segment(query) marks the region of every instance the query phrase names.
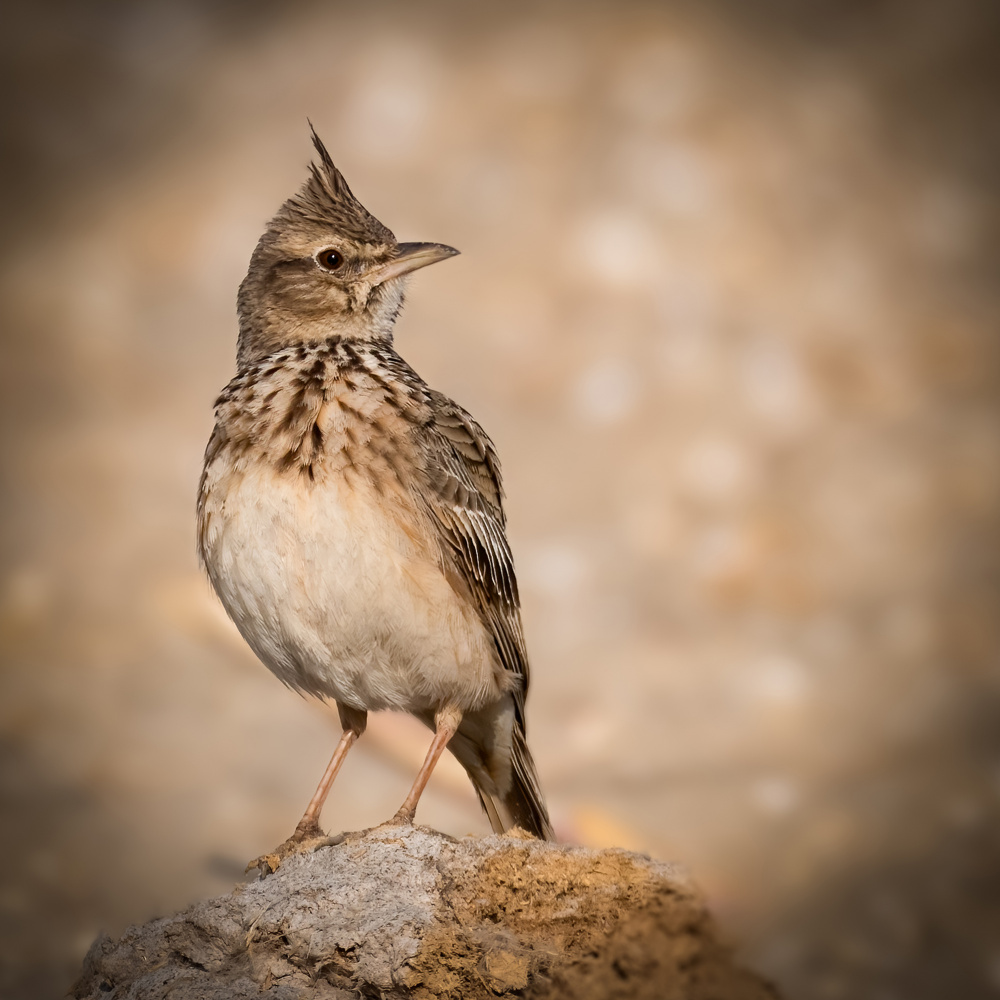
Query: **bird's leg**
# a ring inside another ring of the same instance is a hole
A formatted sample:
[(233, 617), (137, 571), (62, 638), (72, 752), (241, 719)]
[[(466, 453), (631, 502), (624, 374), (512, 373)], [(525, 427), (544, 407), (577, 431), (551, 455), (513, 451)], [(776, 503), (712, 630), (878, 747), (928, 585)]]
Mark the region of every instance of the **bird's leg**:
[(343, 729), (342, 735), (317, 788), (293, 834), (273, 852), (259, 857), (248, 864), (247, 871), (255, 867), (260, 868), (263, 873), (276, 871), (283, 859), (297, 853), (304, 853), (335, 842), (322, 831), (319, 822), (320, 814), (331, 787), (351, 747), (364, 732), (367, 724), (367, 712), (353, 709), (338, 703), (338, 709)]
[(358, 738), (364, 733), (367, 723), (367, 712), (359, 711), (338, 703), (338, 710), (343, 728), (342, 736), (316, 790), (295, 830), (290, 840), (302, 840), (317, 836), (325, 836), (319, 825), (319, 818), (327, 796), (348, 752)]
[(446, 705), (435, 714), (435, 734), (421, 768), (405, 800), (393, 818), (393, 822), (403, 824), (412, 824), (419, 799), (441, 754), (458, 729), (462, 719), (462, 712), (456, 706)]

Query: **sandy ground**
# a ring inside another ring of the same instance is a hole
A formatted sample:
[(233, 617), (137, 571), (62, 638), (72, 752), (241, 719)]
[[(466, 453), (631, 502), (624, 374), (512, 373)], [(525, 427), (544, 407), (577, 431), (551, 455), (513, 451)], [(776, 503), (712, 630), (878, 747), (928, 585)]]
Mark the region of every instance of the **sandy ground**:
[[(61, 995), (93, 937), (229, 888), (245, 861), (288, 836), (334, 746), (335, 715), (286, 691), (254, 660), (212, 598), (194, 560), (193, 497), (215, 395), (233, 372), (235, 290), (264, 221), (304, 178), (310, 116), (361, 200), (402, 239), (449, 242), (463, 256), (415, 276), (396, 346), (425, 378), (470, 409), (496, 439), (505, 468), (510, 526), (533, 665), (528, 734), (560, 833), (569, 841), (636, 848), (689, 867), (742, 956), (798, 998), (988, 997), (1000, 991), (997, 513), (1000, 507), (996, 260), (995, 14), (987, 3), (814, 5), (807, 17), (782, 4), (541, 6), (490, 13), (470, 6), (144, 3), (14, 6), (3, 44), (5, 154), (0, 399), (2, 438), (0, 825), (0, 994), (15, 999)], [(351, 757), (325, 811), (331, 829), (359, 829), (390, 816), (405, 793), (426, 738), (407, 719), (381, 718)], [(457, 835), (487, 830), (463, 776), (444, 767), (421, 804), (420, 821)]]
[(415, 1000), (491, 1000), (499, 995), (542, 1000), (779, 1000), (771, 985), (734, 963), (697, 893), (677, 868), (619, 849), (596, 850), (548, 843), (524, 836), (450, 838), (426, 828), (386, 825), (310, 854), (289, 858), (276, 872), (170, 917), (129, 929), (119, 941), (103, 936), (89, 951), (72, 994), (77, 1000), (100, 1000), (128, 995), (151, 1000), (233, 1000), (266, 995), (273, 1000), (351, 1000), (364, 995)]

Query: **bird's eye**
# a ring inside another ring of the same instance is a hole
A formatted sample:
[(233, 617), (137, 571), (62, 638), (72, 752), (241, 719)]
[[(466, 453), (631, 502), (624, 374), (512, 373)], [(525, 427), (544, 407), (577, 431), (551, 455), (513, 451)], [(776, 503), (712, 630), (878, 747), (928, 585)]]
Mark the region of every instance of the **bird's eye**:
[(320, 252), (317, 256), (318, 261), (325, 269), (333, 271), (338, 269), (343, 265), (344, 261), (342, 254), (333, 249), (328, 249)]

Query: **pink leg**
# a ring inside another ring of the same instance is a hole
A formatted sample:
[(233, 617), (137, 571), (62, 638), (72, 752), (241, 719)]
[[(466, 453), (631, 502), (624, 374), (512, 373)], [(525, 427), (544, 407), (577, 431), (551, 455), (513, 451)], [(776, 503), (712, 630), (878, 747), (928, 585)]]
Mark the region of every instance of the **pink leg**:
[(319, 822), (321, 812), (332, 785), (352, 745), (365, 732), (368, 714), (337, 704), (344, 731), (331, 759), (311, 800), (291, 839), (296, 840), (323, 834)]
[(399, 823), (412, 824), (419, 799), (439, 758), (450, 740), (456, 733), (462, 718), (462, 712), (454, 706), (446, 706), (435, 714), (435, 734), (422, 766), (409, 793), (392, 821)]

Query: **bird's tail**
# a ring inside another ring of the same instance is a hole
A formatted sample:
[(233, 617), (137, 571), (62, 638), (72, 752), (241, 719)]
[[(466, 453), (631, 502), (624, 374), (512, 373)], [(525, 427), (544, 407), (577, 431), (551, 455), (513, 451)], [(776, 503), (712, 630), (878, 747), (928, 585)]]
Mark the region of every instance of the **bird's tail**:
[(540, 788), (536, 771), (521, 725), (515, 722), (512, 728), (510, 780), (501, 785), (495, 780), (479, 746), (472, 740), (465, 737), (461, 728), (448, 746), (467, 771), (494, 832), (503, 833), (514, 827), (519, 827), (541, 839), (554, 840), (554, 834)]

